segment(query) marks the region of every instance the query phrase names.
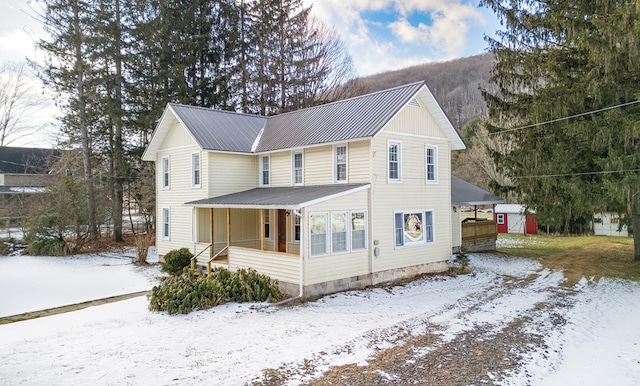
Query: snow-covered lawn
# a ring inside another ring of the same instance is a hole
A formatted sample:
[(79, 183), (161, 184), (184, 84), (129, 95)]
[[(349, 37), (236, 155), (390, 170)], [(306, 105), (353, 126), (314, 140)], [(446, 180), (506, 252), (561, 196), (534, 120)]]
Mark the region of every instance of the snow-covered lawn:
[[(531, 347), (518, 367), (503, 374), (488, 374), (495, 384), (514, 385), (639, 385), (640, 378), (640, 283), (605, 278), (596, 282), (585, 279), (572, 288), (563, 287), (563, 273), (546, 270), (531, 260), (473, 253), (470, 257), (474, 274), (455, 277), (439, 276), (422, 278), (403, 286), (340, 293), (300, 305), (276, 308), (253, 304), (229, 304), (209, 310), (174, 316), (148, 311), (148, 299), (141, 297), (63, 314), (0, 326), (0, 384), (51, 385), (119, 385), (123, 384), (150, 385), (241, 385), (261, 378), (264, 369), (290, 369), (289, 384), (305, 383), (332, 367), (350, 363), (364, 364), (374, 352), (396, 344), (401, 331), (422, 334), (429, 332), (441, 336), (440, 345), (476, 328), (497, 333), (517, 318), (527, 317), (528, 334), (543, 337), (544, 345)], [(131, 265), (131, 256), (95, 255), (75, 258), (33, 257), (0, 257), (0, 314), (7, 314), (151, 288), (158, 267), (142, 268)], [(309, 363), (315, 370), (311, 373), (302, 371)], [(547, 308), (560, 301), (563, 307)]]

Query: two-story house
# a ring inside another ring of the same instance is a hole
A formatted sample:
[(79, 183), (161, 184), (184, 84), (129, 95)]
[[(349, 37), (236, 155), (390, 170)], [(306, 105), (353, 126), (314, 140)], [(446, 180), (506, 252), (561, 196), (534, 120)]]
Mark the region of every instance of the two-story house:
[(450, 151), (464, 148), (464, 144), (425, 84), (421, 82), (271, 117), (244, 114), (173, 104), (167, 105), (142, 160), (157, 162), (157, 249), (160, 256), (175, 248), (188, 247), (195, 253), (198, 266), (221, 265), (230, 269), (252, 268), (277, 280), (285, 292), (307, 297), (411, 277), (423, 273), (447, 270), (452, 249)]

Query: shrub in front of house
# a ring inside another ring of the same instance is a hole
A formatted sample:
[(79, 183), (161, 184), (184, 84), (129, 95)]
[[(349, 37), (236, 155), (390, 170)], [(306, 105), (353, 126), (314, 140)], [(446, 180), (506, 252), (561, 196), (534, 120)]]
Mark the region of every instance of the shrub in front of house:
[(276, 281), (251, 269), (241, 269), (233, 273), (225, 269), (217, 268), (208, 276), (204, 275), (197, 276), (193, 270), (186, 268), (181, 275), (168, 277), (162, 284), (153, 288), (150, 303), (150, 309), (156, 311), (165, 311), (171, 314), (181, 313), (185, 314), (194, 310), (207, 309), (228, 302), (262, 302), (266, 301), (273, 302), (280, 300), (282, 296)]
[(162, 271), (169, 273), (171, 275), (180, 275), (186, 267), (190, 267), (190, 261), (193, 255), (188, 248), (181, 248), (181, 249), (169, 251), (164, 257), (164, 260), (162, 264)]

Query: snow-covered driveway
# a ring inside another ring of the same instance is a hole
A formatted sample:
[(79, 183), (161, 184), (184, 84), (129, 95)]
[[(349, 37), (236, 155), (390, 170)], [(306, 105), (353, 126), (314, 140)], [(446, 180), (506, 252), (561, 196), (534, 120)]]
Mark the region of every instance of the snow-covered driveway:
[[(0, 326), (0, 384), (25, 384), (30, 385), (73, 384), (116, 385), (125, 384), (172, 385), (209, 384), (240, 385), (253, 382), (269, 384), (305, 384), (311, 382), (342, 384), (472, 384), (539, 385), (638, 385), (640, 381), (640, 283), (606, 279), (593, 282), (586, 279), (574, 286), (565, 286), (562, 273), (547, 270), (530, 260), (494, 255), (470, 255), (474, 273), (457, 277), (437, 276), (420, 279), (403, 286), (339, 293), (297, 306), (257, 309), (251, 304), (231, 304), (186, 315), (173, 316), (147, 311), (148, 300), (143, 297), (54, 316)], [(0, 293), (29, 291), (4, 285), (0, 271)]]

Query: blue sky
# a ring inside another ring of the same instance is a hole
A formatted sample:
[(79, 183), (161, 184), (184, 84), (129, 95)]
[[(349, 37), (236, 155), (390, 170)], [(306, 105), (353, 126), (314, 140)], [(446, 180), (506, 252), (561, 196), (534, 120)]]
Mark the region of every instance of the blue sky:
[[(483, 38), (484, 34), (493, 35), (500, 27), (492, 11), (478, 7), (478, 0), (303, 0), (305, 5), (311, 5), (313, 14), (337, 32), (344, 42), (353, 59), (356, 75), (363, 76), (430, 62), (439, 62), (486, 52), (487, 45)], [(34, 13), (29, 9), (36, 4), (33, 0), (0, 0), (0, 64), (10, 61), (21, 61), (26, 57), (38, 59), (33, 41), (45, 35), (37, 21), (29, 15)], [(58, 110), (52, 104), (42, 111), (42, 121), (49, 121)], [(41, 83), (33, 78), (33, 88), (42, 89)], [(34, 142), (35, 137), (31, 137), (28, 142)]]
[(352, 56), (358, 75), (367, 75), (429, 62), (443, 61), (470, 56), (485, 52), (487, 45), (483, 38), (485, 34), (491, 36), (500, 28), (493, 11), (483, 8), (478, 8), (478, 1), (454, 0), (305, 0), (305, 5), (312, 5), (314, 15), (337, 31), (347, 46)]

